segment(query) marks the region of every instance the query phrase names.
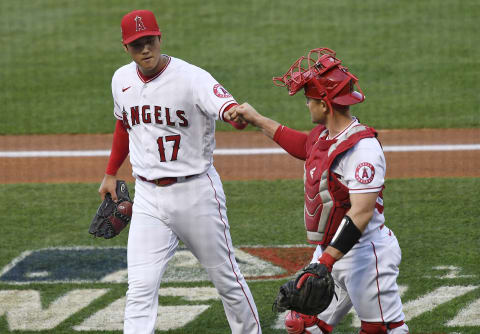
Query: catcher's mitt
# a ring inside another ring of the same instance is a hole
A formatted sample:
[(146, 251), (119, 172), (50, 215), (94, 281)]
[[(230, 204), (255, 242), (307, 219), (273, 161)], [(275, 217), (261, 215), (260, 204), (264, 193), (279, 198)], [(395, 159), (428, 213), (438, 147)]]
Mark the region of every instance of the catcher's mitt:
[(282, 285), (273, 305), (273, 309), (278, 312), (283, 312), (287, 310), (293, 310), (300, 313), (308, 315), (317, 315), (326, 309), (329, 305), (334, 295), (334, 283), (333, 278), (325, 265), (320, 263), (313, 263), (304, 268), (296, 278)]
[(101, 237), (108, 239), (115, 237), (117, 235), (127, 226), (131, 219), (132, 213), (132, 205), (133, 203), (131, 199), (125, 181), (117, 180), (116, 191), (118, 201), (114, 202), (111, 197), (110, 193), (107, 193), (104, 200), (100, 205), (92, 221), (89, 229), (89, 233), (97, 237)]

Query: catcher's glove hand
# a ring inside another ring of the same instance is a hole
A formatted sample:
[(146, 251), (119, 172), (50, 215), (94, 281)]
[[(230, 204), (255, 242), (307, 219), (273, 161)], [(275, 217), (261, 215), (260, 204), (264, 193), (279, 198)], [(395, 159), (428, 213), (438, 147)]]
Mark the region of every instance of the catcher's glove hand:
[(117, 235), (127, 226), (131, 219), (132, 213), (132, 206), (133, 202), (130, 198), (127, 186), (125, 181), (117, 180), (116, 189), (116, 193), (118, 198), (118, 202), (114, 202), (111, 197), (110, 193), (107, 193), (104, 200), (100, 205), (92, 221), (89, 229), (89, 233), (97, 237), (101, 237), (108, 239), (115, 237)]
[(282, 285), (273, 305), (273, 309), (278, 312), (283, 312), (287, 310), (291, 310), (308, 315), (317, 315), (326, 309), (329, 305), (334, 295), (334, 283), (333, 278), (325, 265), (320, 263), (313, 263), (304, 268), (296, 278)]

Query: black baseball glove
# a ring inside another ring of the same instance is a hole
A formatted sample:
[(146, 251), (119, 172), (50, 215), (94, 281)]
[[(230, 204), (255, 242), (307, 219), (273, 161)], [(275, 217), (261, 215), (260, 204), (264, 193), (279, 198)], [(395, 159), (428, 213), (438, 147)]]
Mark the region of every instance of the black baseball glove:
[(273, 305), (273, 309), (278, 312), (283, 312), (287, 310), (293, 310), (300, 313), (308, 315), (317, 315), (326, 309), (330, 304), (335, 292), (334, 291), (335, 288), (333, 278), (325, 265), (320, 263), (313, 263), (304, 268), (296, 278), (282, 285)]
[(116, 192), (118, 201), (114, 202), (111, 197), (110, 193), (107, 193), (104, 200), (100, 205), (92, 221), (89, 229), (89, 233), (97, 237), (101, 237), (108, 239), (115, 237), (117, 235), (127, 226), (131, 219), (132, 213), (132, 205), (133, 203), (130, 197), (125, 181), (117, 180), (116, 187)]

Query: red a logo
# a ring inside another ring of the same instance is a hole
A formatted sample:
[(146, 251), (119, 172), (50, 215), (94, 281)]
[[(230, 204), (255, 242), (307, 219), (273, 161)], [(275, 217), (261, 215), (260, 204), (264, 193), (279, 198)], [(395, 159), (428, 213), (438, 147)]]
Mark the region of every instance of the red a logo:
[(136, 30), (137, 32), (141, 31), (146, 30), (146, 28), (143, 23), (142, 21), (142, 17), (138, 16), (135, 17), (136, 26)]
[(362, 178), (364, 179), (368, 179), (369, 177), (367, 170), (367, 168), (363, 168), (363, 173)]

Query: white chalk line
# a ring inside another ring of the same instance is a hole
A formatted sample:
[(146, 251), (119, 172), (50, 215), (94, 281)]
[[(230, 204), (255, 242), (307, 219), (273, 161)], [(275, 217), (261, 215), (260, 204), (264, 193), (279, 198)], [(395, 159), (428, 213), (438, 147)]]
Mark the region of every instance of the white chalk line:
[[(32, 158), (71, 157), (108, 157), (110, 154), (110, 150), (63, 150), (59, 151), (51, 150), (39, 150), (37, 151), (0, 151), (0, 158)], [(456, 145), (450, 144), (445, 145), (409, 145), (401, 146), (397, 145), (391, 146), (383, 146), (384, 152), (407, 152), (430, 151), (451, 151), (480, 150), (480, 144), (460, 144)], [(282, 148), (240, 148), (236, 149), (232, 148), (226, 149), (216, 149), (213, 155), (224, 156), (261, 155), (287, 154)]]

